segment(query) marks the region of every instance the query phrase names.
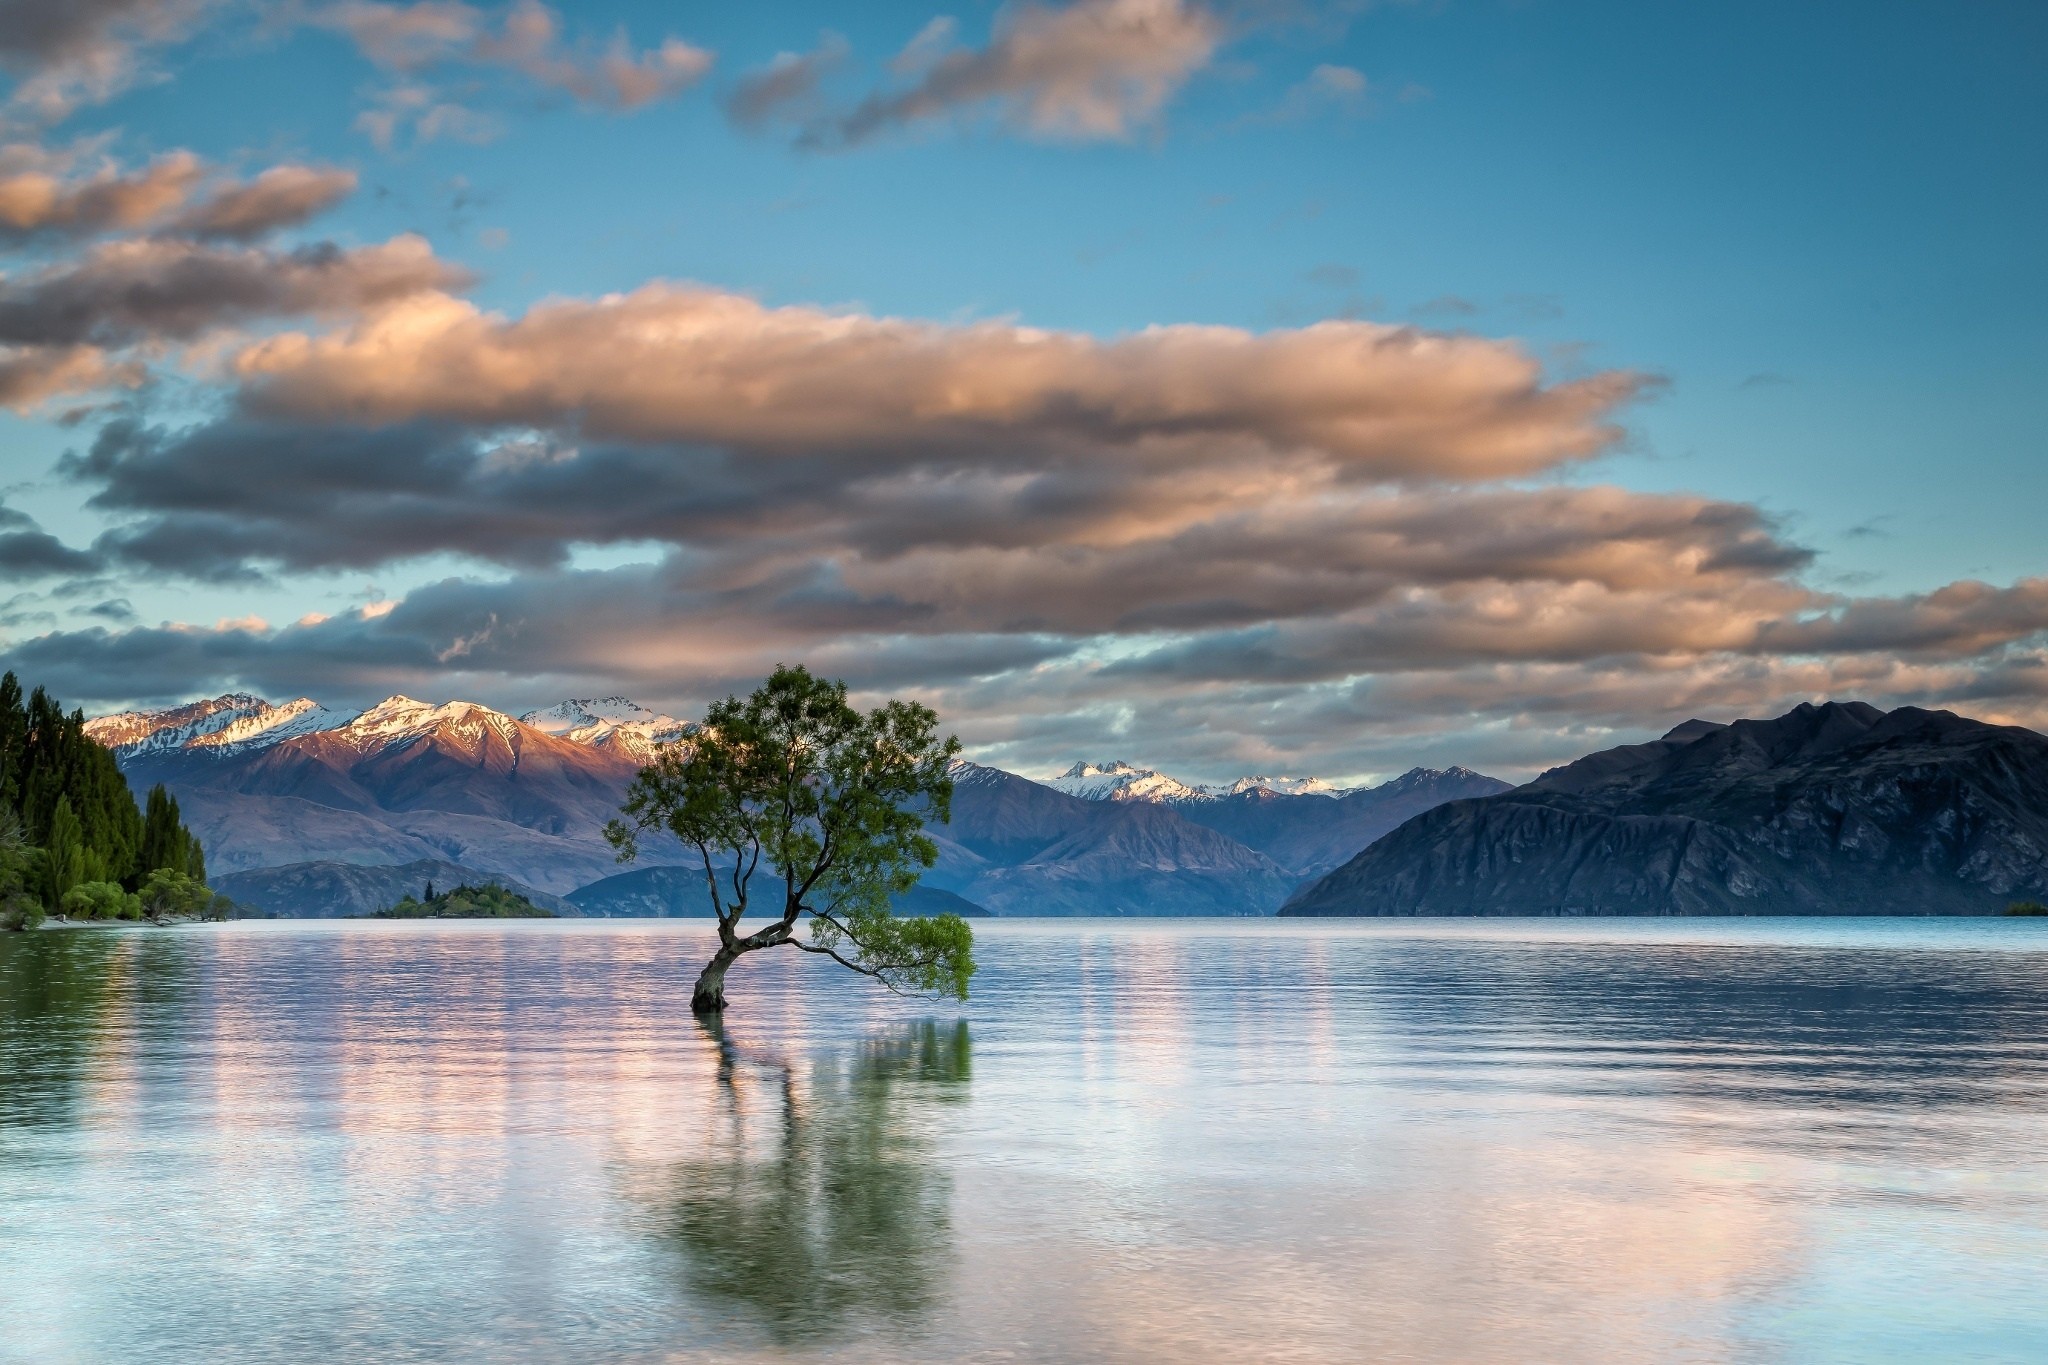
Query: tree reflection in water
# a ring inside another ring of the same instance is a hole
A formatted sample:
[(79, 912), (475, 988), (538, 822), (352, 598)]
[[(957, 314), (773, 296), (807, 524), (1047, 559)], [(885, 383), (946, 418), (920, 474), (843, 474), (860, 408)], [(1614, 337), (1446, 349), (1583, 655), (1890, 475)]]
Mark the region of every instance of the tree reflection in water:
[(103, 931), (57, 930), (0, 937), (0, 1128), (74, 1123), (82, 1072), (89, 1058), (95, 1033), (108, 1007), (116, 964), (127, 944), (124, 937)]
[[(758, 1322), (778, 1344), (836, 1335), (860, 1323), (912, 1328), (937, 1304), (951, 1259), (950, 1178), (938, 1163), (932, 1130), (936, 1107), (965, 1099), (970, 1075), (970, 1041), (965, 1021), (946, 1026), (928, 1021), (864, 1040), (851, 1050), (813, 1059), (801, 1083), (792, 1062), (736, 1043), (714, 1018), (702, 1023), (718, 1050), (722, 1112), (712, 1126), (708, 1154), (672, 1166), (660, 1226), (665, 1242), (679, 1253), (692, 1293)], [(749, 1120), (774, 1124), (773, 1134), (748, 1133)]]

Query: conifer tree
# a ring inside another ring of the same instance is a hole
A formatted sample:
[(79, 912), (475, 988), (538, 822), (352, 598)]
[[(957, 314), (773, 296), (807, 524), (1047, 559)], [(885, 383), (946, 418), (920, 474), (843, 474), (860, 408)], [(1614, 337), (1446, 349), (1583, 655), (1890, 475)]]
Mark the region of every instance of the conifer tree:
[(44, 903), (53, 909), (60, 905), (66, 893), (85, 880), (86, 854), (83, 826), (73, 812), (68, 796), (60, 795), (53, 810), (45, 843), (44, 876)]

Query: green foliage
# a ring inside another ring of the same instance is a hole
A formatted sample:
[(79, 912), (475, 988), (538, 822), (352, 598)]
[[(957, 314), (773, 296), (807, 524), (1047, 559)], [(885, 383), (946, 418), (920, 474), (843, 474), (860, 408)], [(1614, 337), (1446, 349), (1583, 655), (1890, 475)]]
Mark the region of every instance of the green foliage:
[[(953, 789), (947, 766), (960, 749), (956, 738), (938, 738), (936, 714), (920, 704), (893, 700), (863, 715), (847, 703), (845, 686), (784, 665), (747, 699), (729, 697), (709, 708), (702, 727), (688, 741), (663, 747), (633, 782), (621, 815), (606, 828), (623, 861), (637, 856), (639, 835), (662, 828), (698, 852), (721, 940), (721, 951), (700, 982), (696, 1008), (721, 1009), (723, 966), (744, 952), (786, 944), (827, 955), (900, 991), (965, 995), (973, 969), (970, 928), (956, 916), (899, 920), (889, 915), (889, 897), (907, 892), (936, 860), (938, 847), (924, 831), (925, 819), (948, 820)], [(739, 933), (740, 920), (753, 907), (754, 877), (764, 863), (781, 886), (765, 909), (772, 922), (750, 934)], [(813, 923), (810, 943), (792, 937), (801, 916)]]
[(2037, 901), (2031, 900), (2021, 900), (2010, 903), (2002, 913), (2007, 916), (2020, 917), (2033, 917), (2048, 916), (2048, 907)]
[(880, 907), (860, 906), (840, 916), (813, 916), (810, 927), (814, 944), (830, 950), (850, 944), (857, 963), (902, 989), (921, 994), (968, 998), (969, 981), (976, 968), (972, 955), (972, 929), (962, 917), (950, 913), (928, 918), (896, 918), (885, 901)]
[(232, 909), (232, 902), (226, 897), (213, 892), (202, 882), (181, 871), (171, 868), (158, 868), (145, 878), (138, 894), (144, 914), (152, 918), (186, 917), (206, 919), (226, 919)]
[(43, 880), (43, 900), (46, 906), (61, 906), (65, 894), (85, 879), (86, 850), (82, 825), (72, 810), (68, 796), (60, 796), (52, 813), (44, 843)]
[[(10, 672), (0, 677), (0, 809), (17, 821), (27, 845), (45, 850), (22, 889), (41, 898), (45, 908), (57, 908), (68, 891), (87, 882), (119, 882), (133, 889), (157, 869), (169, 868), (204, 883), (204, 858), (198, 840), (183, 826), (174, 800), (160, 787), (150, 794), (148, 813), (140, 810), (112, 755), (85, 733), (82, 711), (67, 713), (39, 687), (25, 699), (18, 679)], [(0, 866), (0, 904), (9, 896), (6, 867)]]
[(139, 856), (139, 870), (144, 873), (163, 868), (177, 870), (200, 881), (205, 881), (203, 853), (199, 841), (183, 826), (178, 803), (160, 782), (149, 792), (145, 808)]
[(406, 895), (397, 904), (377, 912), (375, 917), (401, 919), (424, 918), (553, 918), (553, 912), (535, 905), (528, 899), (496, 883), (474, 887), (463, 885), (437, 895), (429, 882), (423, 900)]
[(143, 899), (135, 893), (125, 891), (116, 883), (105, 881), (88, 881), (71, 888), (61, 899), (58, 910), (67, 918), (81, 920), (139, 920), (143, 918)]
[(18, 931), (37, 928), (46, 914), (42, 901), (30, 888), (40, 882), (42, 873), (42, 853), (28, 844), (20, 818), (14, 810), (0, 805), (0, 930)]

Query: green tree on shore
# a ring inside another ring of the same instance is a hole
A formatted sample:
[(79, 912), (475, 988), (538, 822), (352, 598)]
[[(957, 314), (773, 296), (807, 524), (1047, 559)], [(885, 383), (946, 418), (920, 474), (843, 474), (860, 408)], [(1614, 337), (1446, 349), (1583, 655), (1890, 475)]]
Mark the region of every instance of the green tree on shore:
[(47, 907), (58, 908), (70, 890), (86, 880), (86, 849), (82, 824), (72, 810), (68, 796), (60, 796), (53, 810), (44, 843), (44, 877), (43, 898)]
[[(745, 700), (731, 696), (709, 708), (702, 727), (686, 741), (664, 746), (634, 780), (621, 814), (605, 831), (624, 861), (637, 856), (639, 835), (665, 829), (699, 855), (720, 944), (693, 988), (691, 1008), (701, 1015), (724, 1010), (726, 970), (748, 952), (785, 946), (828, 957), (897, 991), (966, 996), (973, 965), (971, 928), (957, 915), (897, 919), (890, 906), (937, 858), (937, 844), (923, 832), (926, 817), (948, 820), (953, 786), (947, 770), (959, 741), (937, 736), (938, 717), (923, 705), (895, 700), (863, 715), (847, 703), (845, 685), (785, 665)], [(740, 920), (754, 907), (755, 875), (765, 863), (780, 884), (768, 897), (766, 926), (743, 933)], [(798, 920), (809, 920), (809, 942), (796, 936)]]
[[(176, 803), (161, 786), (151, 793), (147, 814), (138, 805), (112, 754), (85, 732), (83, 711), (67, 712), (40, 687), (25, 697), (18, 678), (10, 672), (0, 676), (0, 823), (11, 821), (18, 847), (0, 849), (0, 926), (31, 928), (44, 912), (61, 910), (66, 894), (85, 884), (117, 884), (124, 893), (140, 893), (153, 873), (168, 871), (204, 887), (205, 867), (200, 842), (184, 827)], [(194, 895), (161, 891), (158, 901), (197, 901)]]

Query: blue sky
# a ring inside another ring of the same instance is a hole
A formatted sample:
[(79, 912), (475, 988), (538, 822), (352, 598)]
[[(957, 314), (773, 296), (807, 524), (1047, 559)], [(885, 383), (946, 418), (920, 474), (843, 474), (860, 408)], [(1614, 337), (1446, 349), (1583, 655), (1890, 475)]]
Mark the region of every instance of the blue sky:
[[(1769, 608), (1806, 622), (1878, 601), (1918, 621), (1961, 579), (2013, 595), (2038, 574), (2048, 290), (2048, 13), (2033, 5), (1254, 4), (1212, 9), (1157, 0), (1162, 40), (1192, 44), (1136, 69), (1169, 74), (1123, 99), (1108, 128), (1033, 123), (1044, 87), (1013, 84), (842, 146), (846, 115), (866, 96), (917, 85), (897, 54), (944, 15), (946, 50), (971, 58), (1069, 7), (581, 4), (566, 11), (555, 51), (587, 63), (622, 26), (636, 55), (672, 37), (710, 55), (709, 70), (631, 108), (536, 63), (479, 55), (507, 10), (466, 11), (476, 32), (427, 61), (379, 63), (363, 15), (393, 20), (434, 6), (115, 3), (85, 41), (124, 54), (131, 76), (54, 114), (15, 109), (9, 140), (72, 157), (71, 177), (188, 149), (228, 176), (289, 162), (354, 171), (356, 191), (319, 216), (279, 225), (266, 251), (323, 241), (364, 248), (410, 232), (479, 279), (452, 292), (513, 318), (550, 295), (583, 300), (674, 279), (784, 305), (961, 327), (983, 322), (1114, 339), (1177, 323), (1286, 334), (1331, 319), (1397, 324), (1517, 346), (1553, 383), (1622, 371), (1645, 377), (1602, 453), (1522, 470), (1500, 489), (1615, 487), (1638, 495), (1693, 494), (1756, 512), (1777, 543), (1814, 553), (1764, 576), (1811, 599)], [(1203, 682), (1151, 723), (1143, 701), (1045, 684), (1051, 653), (1009, 675), (936, 667), (928, 682), (989, 756), (1035, 770), (1126, 740), (1138, 757), (1205, 777), (1268, 761), (1364, 774), (1442, 757), (1522, 770), (1718, 699), (1733, 713), (1841, 689), (2028, 720), (2034, 716), (2032, 606), (2000, 597), (2000, 628), (1871, 635), (1793, 650), (1668, 641), (1564, 650), (1473, 652), (1317, 673), (1280, 697), (1260, 670)], [(20, 657), (90, 705), (241, 684), (366, 704), (386, 684), (521, 704), (559, 685), (615, 685), (684, 708), (744, 673), (731, 655), (697, 669), (672, 650), (645, 670), (419, 662), (335, 663), (328, 643), (269, 640), (134, 675), (161, 624), (334, 614), (445, 582), (506, 583), (538, 571), (428, 543), (370, 564), (180, 574), (116, 555), (92, 575), (107, 595), (26, 581), (10, 632)], [(315, 319), (251, 316), (175, 355), (150, 354), (146, 389), (66, 394), (3, 420), (10, 506), (74, 548), (159, 509), (88, 509), (92, 481), (50, 472), (110, 420), (201, 427), (241, 401), (219, 358), (269, 332), (345, 328), (332, 310)], [(841, 52), (813, 94), (747, 129), (731, 114), (735, 92), (780, 53)], [(598, 570), (654, 562), (691, 540), (563, 534), (563, 564)], [(1359, 698), (1449, 666), (1476, 689), (1436, 715)], [(366, 119), (404, 87), (460, 112), (437, 137), (401, 123), (382, 147)], [(1105, 660), (1187, 647), (1192, 637), (1061, 628), (1095, 672)], [(10, 274), (60, 268), (93, 243), (45, 233), (16, 242)], [(18, 91), (79, 58), (76, 46), (11, 54)], [(938, 654), (1019, 628), (1013, 615), (923, 637)], [(1687, 682), (1574, 707), (1568, 699), (1682, 668)], [(127, 602), (133, 616), (79, 614), (107, 599)], [(871, 680), (917, 691), (916, 667)]]

